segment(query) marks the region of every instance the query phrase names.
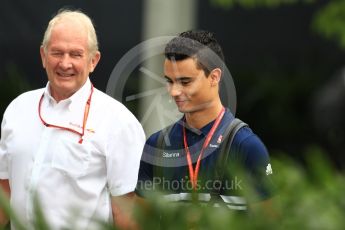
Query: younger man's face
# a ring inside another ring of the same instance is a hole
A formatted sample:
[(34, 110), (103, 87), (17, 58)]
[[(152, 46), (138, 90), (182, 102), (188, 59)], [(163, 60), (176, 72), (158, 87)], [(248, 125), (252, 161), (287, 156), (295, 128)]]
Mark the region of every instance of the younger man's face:
[(177, 61), (166, 59), (164, 65), (164, 71), (165, 77), (167, 81), (167, 88), (170, 95), (175, 101), (179, 111), (183, 113), (191, 113), (203, 110), (208, 108), (215, 97), (211, 90), (211, 81), (210, 77), (207, 77), (202, 69), (197, 68), (197, 63), (195, 59), (191, 58), (186, 59)]

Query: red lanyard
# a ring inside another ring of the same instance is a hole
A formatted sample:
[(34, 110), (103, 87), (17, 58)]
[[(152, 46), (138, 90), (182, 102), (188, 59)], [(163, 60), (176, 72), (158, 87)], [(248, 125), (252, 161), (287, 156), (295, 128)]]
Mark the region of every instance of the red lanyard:
[(187, 137), (185, 127), (183, 127), (183, 138), (186, 154), (188, 165), (190, 178), (192, 185), (192, 186), (195, 190), (197, 184), (197, 180), (200, 166), (201, 159), (205, 150), (208, 146), (215, 132), (215, 131), (219, 125), (222, 118), (225, 112), (225, 108), (223, 107), (221, 111), (218, 115), (213, 125), (204, 142), (198, 158), (197, 163), (194, 171), (191, 156), (188, 145), (187, 141)]
[(77, 133), (80, 137), (80, 139), (78, 143), (82, 144), (85, 130), (86, 123), (88, 118), (91, 101), (92, 96), (94, 89), (93, 84), (91, 84), (91, 91), (85, 106), (84, 113), (82, 129), (82, 132), (79, 132), (75, 130), (70, 128), (57, 125), (50, 124), (44, 121), (44, 120), (41, 115), (41, 107), (44, 95), (44, 92), (42, 95), (40, 99), (38, 108), (38, 112), (40, 119), (45, 126), (48, 127), (60, 129), (75, 133), (76, 135)]

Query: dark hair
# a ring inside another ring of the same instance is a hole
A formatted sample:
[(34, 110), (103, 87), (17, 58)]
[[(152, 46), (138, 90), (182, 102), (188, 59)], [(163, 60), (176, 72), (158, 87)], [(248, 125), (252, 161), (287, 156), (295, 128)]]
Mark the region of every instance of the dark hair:
[(215, 38), (214, 34), (207, 31), (200, 31), (187, 31), (180, 34), (174, 38), (166, 45), (165, 50), (165, 57), (169, 60), (177, 60), (175, 61), (183, 60), (189, 58), (195, 58), (197, 62), (197, 67), (203, 70), (207, 77), (211, 71), (216, 68), (223, 69), (224, 61), (224, 56), (221, 47)]

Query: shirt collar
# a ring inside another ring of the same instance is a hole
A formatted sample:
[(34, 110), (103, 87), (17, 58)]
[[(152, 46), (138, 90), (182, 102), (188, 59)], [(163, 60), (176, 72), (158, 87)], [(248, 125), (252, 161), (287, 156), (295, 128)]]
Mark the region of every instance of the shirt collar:
[[(66, 99), (59, 102), (60, 103), (65, 103), (68, 107), (69, 110), (72, 111), (81, 106), (81, 105), (84, 106), (89, 96), (91, 88), (91, 82), (89, 78), (87, 78), (87, 80), (83, 86), (76, 92), (73, 95)], [(56, 104), (56, 103), (55, 99), (51, 96), (50, 87), (50, 82), (48, 82), (45, 88), (44, 95), (44, 96), (48, 98), (49, 104), (52, 105)]]
[(193, 135), (201, 136), (200, 135), (206, 136), (210, 130), (215, 120), (212, 121), (201, 128), (199, 129), (191, 127), (186, 123), (184, 117), (181, 119), (180, 119), (179, 123), (182, 129), (184, 125), (188, 133), (193, 133)]
[[(213, 120), (201, 128), (199, 129), (192, 128), (187, 128), (187, 130), (192, 131), (194, 133), (199, 135), (204, 134), (202, 135), (207, 136), (211, 129), (216, 119), (214, 120)], [(225, 123), (234, 118), (234, 117), (228, 108), (227, 107), (224, 115), (221, 121), (220, 126)], [(182, 118), (181, 121), (183, 121), (184, 118)], [(186, 124), (187, 126), (188, 127), (188, 124)]]

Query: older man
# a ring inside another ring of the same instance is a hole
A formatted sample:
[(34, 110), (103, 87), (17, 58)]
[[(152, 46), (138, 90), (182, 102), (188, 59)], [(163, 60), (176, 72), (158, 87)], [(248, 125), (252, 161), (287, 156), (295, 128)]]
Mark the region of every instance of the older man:
[[(129, 210), (119, 201), (119, 197), (132, 197), (136, 184), (139, 164), (145, 137), (142, 127), (133, 115), (120, 103), (95, 88), (88, 77), (93, 72), (100, 59), (100, 54), (95, 30), (90, 18), (81, 12), (64, 10), (59, 12), (49, 23), (45, 33), (40, 51), (43, 66), (47, 71), (48, 82), (45, 88), (27, 92), (17, 97), (8, 107), (4, 115), (1, 128), (0, 157), (0, 184), (10, 197), (11, 205), (19, 218), (26, 224), (32, 224), (34, 210), (33, 203), (36, 194), (48, 221), (53, 227), (60, 228), (74, 225), (79, 229), (94, 228), (95, 220), (108, 221), (114, 220), (119, 227), (127, 227), (131, 224)], [(7, 221), (2, 217), (2, 223)]]

